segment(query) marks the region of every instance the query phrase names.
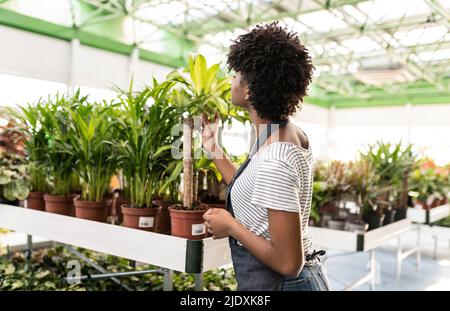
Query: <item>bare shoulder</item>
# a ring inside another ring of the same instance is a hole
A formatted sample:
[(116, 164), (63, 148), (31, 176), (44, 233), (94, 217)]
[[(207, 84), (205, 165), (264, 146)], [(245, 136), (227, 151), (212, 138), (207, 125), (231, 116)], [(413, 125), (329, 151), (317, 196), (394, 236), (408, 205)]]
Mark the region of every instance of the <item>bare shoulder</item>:
[(309, 145), (309, 142), (307, 137), (303, 131), (292, 123), (290, 123), (285, 127), (280, 129), (279, 134), (278, 141), (291, 143), (295, 145), (300, 146), (303, 148), (308, 149)]

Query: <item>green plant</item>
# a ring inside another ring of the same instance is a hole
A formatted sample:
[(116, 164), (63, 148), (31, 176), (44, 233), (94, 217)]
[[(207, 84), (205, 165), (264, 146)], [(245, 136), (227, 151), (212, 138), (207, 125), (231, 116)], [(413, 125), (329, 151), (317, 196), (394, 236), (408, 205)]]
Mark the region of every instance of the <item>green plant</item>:
[(83, 104), (88, 97), (80, 97), (79, 89), (71, 98), (57, 94), (54, 98), (49, 97), (47, 101), (38, 107), (41, 118), (42, 129), (44, 130), (47, 141), (47, 149), (44, 156), (44, 163), (50, 173), (51, 181), (51, 194), (62, 196), (67, 196), (77, 187), (76, 183), (77, 179), (74, 173), (74, 164), (76, 160), (75, 155), (67, 146), (73, 145), (69, 129), (70, 125), (69, 110), (78, 105)]
[(381, 213), (383, 208), (387, 208), (392, 205), (398, 208), (402, 208), (406, 207), (408, 187), (408, 175), (414, 164), (415, 155), (412, 151), (412, 145), (403, 146), (401, 142), (394, 144), (379, 141), (373, 145), (369, 145), (367, 152), (360, 152), (361, 159), (366, 160), (374, 170), (378, 178), (378, 185), (379, 189), (384, 189), (384, 191), (380, 192), (376, 200), (378, 208), (378, 213)]
[(448, 195), (450, 183), (449, 180), (449, 172), (447, 168), (443, 167), (438, 167), (431, 159), (423, 158), (416, 161), (416, 167), (409, 176), (410, 195), (423, 203), (421, 204), (430, 205), (434, 199), (441, 200)]
[(327, 194), (327, 183), (323, 181), (314, 181), (313, 184), (313, 191), (311, 205), (310, 217), (313, 219), (315, 223), (319, 223), (320, 219), (320, 207), (322, 206), (329, 201), (329, 199), (326, 194)]
[(105, 101), (96, 103), (91, 103), (87, 101), (83, 101), (72, 107), (66, 107), (69, 115), (70, 125), (68, 132), (70, 144), (66, 143), (61, 145), (67, 153), (74, 157), (75, 161), (75, 170), (81, 179), (82, 189), (81, 199), (87, 201), (92, 201), (101, 202), (108, 188), (111, 179), (117, 168), (117, 157), (114, 153), (113, 147), (116, 143), (118, 132), (118, 125), (117, 116), (115, 110), (116, 105)]
[(229, 109), (227, 101), (230, 94), (230, 83), (228, 77), (218, 77), (220, 64), (215, 64), (208, 68), (205, 58), (201, 55), (189, 58), (189, 65), (186, 71), (189, 73), (189, 77), (185, 77), (182, 73), (175, 71), (168, 75), (168, 81), (174, 82), (182, 86), (179, 88), (174, 88), (171, 93), (172, 101), (173, 105), (179, 112), (184, 117), (183, 122), (183, 173), (184, 179), (183, 206), (191, 210), (193, 201), (193, 181), (194, 177), (192, 156), (193, 150), (193, 132), (194, 126), (193, 117), (198, 116), (203, 113), (213, 116), (217, 111), (223, 122), (229, 118)]
[[(153, 87), (147, 87), (142, 92), (133, 93), (131, 84), (129, 91), (119, 96), (122, 112), (118, 120), (120, 124), (120, 143), (114, 144), (119, 166), (122, 170), (124, 180), (131, 207), (141, 208), (152, 206), (153, 197), (157, 194), (161, 187), (160, 182), (169, 168), (173, 138), (171, 133), (172, 129), (178, 122), (178, 116), (175, 109), (167, 104), (167, 93), (174, 84), (166, 82), (159, 85), (155, 80)], [(181, 173), (176, 167), (173, 172), (175, 177)], [(168, 184), (173, 182), (175, 178), (169, 178)]]
[(360, 209), (360, 213), (364, 214), (372, 212), (377, 208), (376, 201), (380, 194), (385, 192), (387, 190), (379, 186), (379, 177), (372, 166), (365, 160), (361, 160), (348, 163), (347, 167), (348, 173), (348, 183), (350, 187), (350, 196)]
[(0, 153), (0, 198), (3, 197), (9, 201), (21, 200), (25, 200), (29, 193), (29, 181), (26, 173), (27, 169), (26, 163), (22, 157), (13, 153)]
[[(70, 269), (66, 264), (71, 260), (80, 260), (75, 256), (60, 246), (55, 247), (34, 250), (31, 265), (27, 267), (27, 259), (23, 253), (15, 253), (8, 256), (2, 254), (2, 249), (0, 249), (0, 289), (11, 291), (20, 291), (24, 290), (33, 291), (37, 290), (68, 291), (113, 291), (124, 290), (120, 285), (108, 278), (83, 280), (78, 284), (70, 284), (65, 280)], [(133, 267), (127, 259), (113, 256), (78, 248), (77, 250), (97, 264), (112, 272), (122, 272), (157, 269), (157, 267), (146, 265)], [(216, 291), (221, 290), (236, 290), (236, 283), (233, 268), (221, 268), (208, 271), (204, 273), (204, 290)], [(124, 276), (120, 278), (121, 283), (137, 291), (161, 291), (163, 287), (163, 275), (156, 273), (149, 273), (136, 276)], [(174, 290), (180, 291), (185, 290), (195, 290), (195, 275), (178, 272), (174, 272), (173, 277)], [(97, 270), (88, 265), (81, 262), (81, 275), (98, 274)]]
[(16, 129), (19, 132), (25, 137), (24, 143), (30, 177), (31, 191), (45, 193), (48, 189), (47, 172), (44, 163), (45, 153), (47, 149), (47, 141), (44, 130), (41, 123), (40, 107), (44, 104), (40, 99), (37, 103), (19, 107), (18, 110), (14, 109), (8, 109), (8, 113), (15, 118), (18, 125)]

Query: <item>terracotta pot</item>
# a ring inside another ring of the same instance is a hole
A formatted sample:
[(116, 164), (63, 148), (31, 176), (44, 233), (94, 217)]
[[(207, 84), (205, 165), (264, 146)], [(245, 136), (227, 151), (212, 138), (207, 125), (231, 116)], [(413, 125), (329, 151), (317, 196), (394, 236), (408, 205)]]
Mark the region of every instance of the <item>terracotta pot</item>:
[(43, 194), (39, 192), (30, 192), (29, 195), (26, 200), (27, 202), (27, 208), (35, 210), (45, 211), (45, 202), (43, 196)]
[(156, 221), (155, 228), (155, 232), (170, 235), (171, 233), (171, 222), (169, 210), (169, 205), (170, 207), (171, 203), (164, 202), (160, 200), (156, 200), (152, 203), (160, 207)]
[(142, 208), (131, 208), (126, 205), (122, 205), (121, 209), (123, 216), (123, 226), (136, 229), (153, 232), (155, 228), (157, 222), (158, 214), (162, 207)]
[(67, 196), (59, 196), (47, 194), (44, 195), (45, 205), (45, 211), (47, 212), (54, 213), (62, 215), (71, 216), (75, 216), (75, 214), (73, 202), (74, 197), (73, 195)]
[(75, 207), (75, 214), (77, 218), (101, 222), (106, 222), (107, 220), (108, 213), (110, 206), (112, 203), (112, 199), (105, 199), (101, 202), (91, 201), (86, 201), (80, 200), (78, 197), (73, 199)]
[(206, 237), (206, 227), (204, 223), (203, 215), (207, 210), (183, 210), (175, 209), (172, 205), (169, 209), (171, 220), (171, 234), (174, 236), (180, 237), (192, 240), (198, 240), (202, 239)]
[(432, 200), (431, 206), (430, 204), (430, 208), (434, 208), (440, 205), (441, 199), (435, 198)]
[(126, 205), (130, 204), (130, 200), (122, 195), (121, 193), (119, 196), (113, 198), (113, 199), (109, 213), (110, 216), (115, 216), (119, 224), (123, 222), (123, 216), (122, 211), (121, 209), (122, 205)]
[(207, 203), (205, 204), (209, 207), (207, 208), (220, 208), (227, 209), (226, 204), (224, 203), (218, 203), (210, 204), (212, 203)]

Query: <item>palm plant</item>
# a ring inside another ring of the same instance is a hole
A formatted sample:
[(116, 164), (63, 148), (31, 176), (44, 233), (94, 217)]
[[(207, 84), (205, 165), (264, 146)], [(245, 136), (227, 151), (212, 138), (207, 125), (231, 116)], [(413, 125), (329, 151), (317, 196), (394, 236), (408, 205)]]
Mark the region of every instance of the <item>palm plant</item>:
[(18, 125), (17, 129), (25, 138), (24, 144), (30, 179), (31, 191), (42, 193), (47, 192), (48, 188), (47, 174), (44, 160), (48, 142), (46, 138), (44, 129), (42, 127), (41, 121), (40, 108), (43, 104), (43, 100), (39, 100), (36, 104), (29, 104), (19, 107), (19, 109), (8, 109), (8, 113), (16, 119)]
[(80, 97), (79, 89), (73, 97), (69, 98), (58, 94), (52, 99), (49, 97), (48, 101), (38, 107), (41, 118), (42, 127), (45, 132), (47, 141), (47, 149), (44, 156), (45, 164), (49, 171), (52, 182), (51, 193), (60, 196), (68, 196), (76, 185), (77, 178), (74, 173), (75, 153), (71, 152), (66, 146), (72, 146), (71, 140), (72, 138), (69, 131), (69, 110), (76, 105), (82, 104), (86, 101), (87, 97)]
[(74, 157), (75, 161), (75, 170), (81, 180), (82, 187), (81, 200), (88, 201), (102, 202), (104, 196), (108, 188), (110, 181), (116, 170), (117, 166), (117, 159), (113, 154), (113, 146), (116, 140), (117, 134), (117, 120), (114, 115), (114, 104), (105, 101), (97, 103), (91, 103), (87, 101), (83, 101), (71, 107), (66, 107), (68, 112), (71, 125), (68, 130), (68, 134), (70, 138), (70, 145), (66, 143), (62, 145), (67, 153)]
[(155, 80), (153, 87), (147, 87), (142, 91), (133, 94), (132, 83), (129, 91), (119, 96), (122, 111), (118, 121), (120, 125), (120, 140), (115, 146), (118, 163), (123, 175), (127, 194), (130, 200), (130, 207), (141, 208), (152, 206), (153, 198), (161, 187), (160, 182), (162, 177), (166, 175), (168, 170), (174, 169), (173, 177), (168, 179), (167, 188), (181, 172), (171, 165), (171, 152), (173, 140), (171, 133), (172, 129), (178, 122), (178, 116), (175, 109), (167, 104), (167, 93), (174, 84), (167, 82), (158, 84)]

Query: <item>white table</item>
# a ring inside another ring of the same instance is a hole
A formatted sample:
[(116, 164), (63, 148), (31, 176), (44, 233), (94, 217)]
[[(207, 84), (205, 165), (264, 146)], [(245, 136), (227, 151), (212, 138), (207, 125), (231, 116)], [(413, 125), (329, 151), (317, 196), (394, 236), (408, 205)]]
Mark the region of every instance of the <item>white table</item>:
[[(203, 272), (229, 264), (231, 260), (231, 255), (227, 239), (214, 240), (212, 237), (201, 240), (189, 240), (182, 238), (139, 230), (103, 223), (8, 205), (0, 204), (0, 227), (25, 233), (31, 236), (35, 235), (60, 243), (72, 245), (161, 267), (165, 273), (165, 283), (164, 288), (168, 290), (172, 289), (172, 270), (196, 274), (197, 280), (197, 290), (202, 287), (200, 280)], [(69, 247), (70, 252), (76, 251)], [(101, 273), (107, 273), (100, 270), (96, 267)]]
[(343, 250), (351, 253), (358, 252), (369, 252), (370, 264), (370, 272), (347, 286), (344, 290), (352, 290), (370, 281), (371, 290), (375, 290), (376, 271), (375, 249), (392, 239), (398, 238), (397, 251), (397, 283), (400, 278), (402, 261), (409, 256), (416, 253), (416, 269), (419, 269), (421, 257), (420, 246), (420, 227), (418, 227), (417, 242), (417, 246), (407, 251), (403, 252), (401, 239), (402, 235), (412, 230), (411, 219), (404, 219), (367, 232), (353, 232), (317, 227), (309, 227), (309, 231), (313, 238), (316, 245), (329, 249)]

